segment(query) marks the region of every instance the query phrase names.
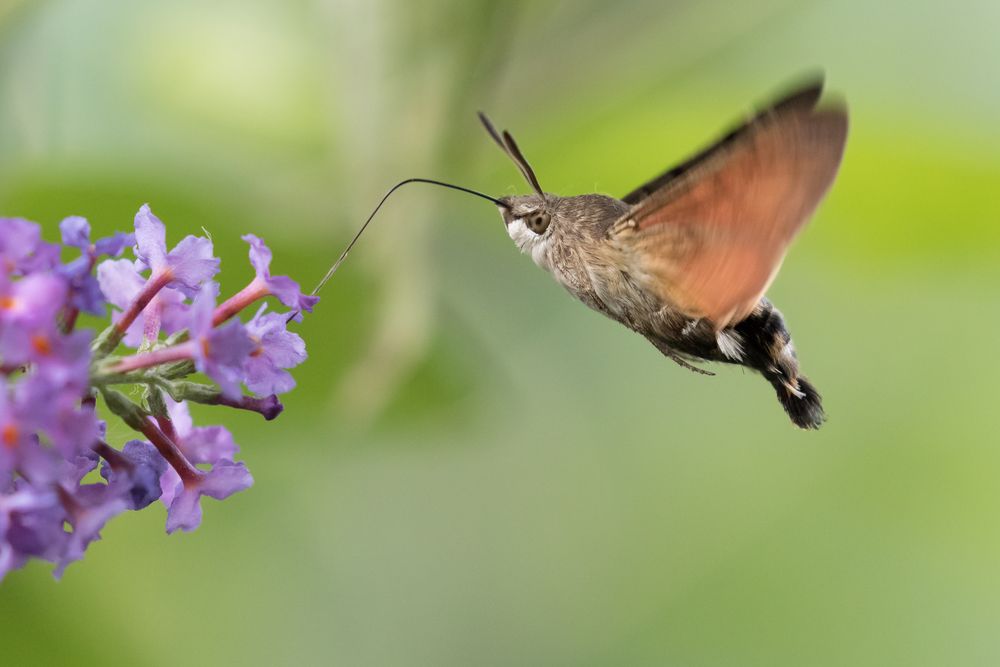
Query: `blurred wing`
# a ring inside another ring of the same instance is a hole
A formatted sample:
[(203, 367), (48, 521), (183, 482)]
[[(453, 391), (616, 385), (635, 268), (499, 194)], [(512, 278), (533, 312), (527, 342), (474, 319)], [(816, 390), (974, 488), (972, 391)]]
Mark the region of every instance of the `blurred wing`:
[(841, 159), (847, 132), (847, 113), (843, 105), (817, 110), (816, 105), (822, 85), (813, 85), (784, 98), (705, 151), (626, 196), (633, 209), (613, 226), (610, 232), (646, 287), (690, 317), (709, 319), (718, 330), (745, 318), (753, 309), (775, 276), (790, 242), (811, 215), (832, 182)]

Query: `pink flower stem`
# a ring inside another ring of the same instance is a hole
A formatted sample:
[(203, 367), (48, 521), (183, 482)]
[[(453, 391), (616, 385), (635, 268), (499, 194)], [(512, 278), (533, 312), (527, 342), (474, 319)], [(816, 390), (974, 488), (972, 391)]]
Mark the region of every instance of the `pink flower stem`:
[(119, 321), (114, 325), (110, 336), (102, 342), (99, 352), (105, 354), (109, 353), (116, 348), (124, 336), (128, 329), (157, 293), (165, 287), (173, 278), (172, 271), (168, 267), (152, 275), (130, 304)]
[(163, 433), (145, 410), (129, 400), (120, 392), (104, 389), (102, 393), (105, 403), (109, 409), (123, 419), (128, 426), (141, 433), (154, 445), (161, 455), (175, 470), (186, 485), (196, 483), (201, 479), (202, 474), (185, 456), (173, 440)]
[(109, 462), (112, 468), (116, 470), (129, 469), (133, 467), (130, 461), (120, 452), (112, 448), (108, 443), (98, 440), (92, 447), (97, 454)]
[(69, 523), (75, 526), (76, 518), (80, 511), (80, 505), (73, 497), (71, 493), (60, 483), (55, 483), (54, 487), (61, 505), (72, 518)]
[(165, 435), (172, 440), (176, 441), (177, 437), (173, 424), (170, 418), (164, 415), (159, 415), (155, 417), (158, 426)]
[(175, 470), (186, 485), (199, 479), (203, 475), (185, 456), (176, 444), (150, 419), (146, 417), (140, 430), (157, 449), (163, 457)]
[[(62, 327), (63, 333), (69, 333), (73, 331), (80, 312), (78, 307), (73, 306), (71, 302), (68, 302), (62, 320)], [(92, 272), (96, 262), (96, 251), (92, 244), (87, 250), (88, 258), (87, 275)]]
[(192, 358), (195, 341), (188, 341), (183, 343), (150, 352), (142, 353), (123, 358), (108, 368), (108, 372), (116, 374), (122, 374), (141, 369)]
[(62, 321), (62, 327), (63, 333), (68, 333), (72, 332), (74, 328), (79, 315), (79, 309), (73, 306), (69, 306), (66, 311)]
[(212, 325), (217, 326), (228, 320), (254, 302), (271, 294), (263, 280), (256, 278), (245, 287), (216, 308), (213, 315)]

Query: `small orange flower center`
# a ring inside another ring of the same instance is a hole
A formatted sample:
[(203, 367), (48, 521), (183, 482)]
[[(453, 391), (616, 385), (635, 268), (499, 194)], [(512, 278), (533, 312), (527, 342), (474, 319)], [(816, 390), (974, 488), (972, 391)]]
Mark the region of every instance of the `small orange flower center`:
[(0, 441), (9, 449), (13, 449), (17, 443), (20, 434), (16, 425), (9, 423), (4, 425), (2, 429), (0, 429)]
[(204, 336), (201, 340), (202, 353), (207, 357), (210, 355), (211, 346), (209, 340), (207, 336)]
[(43, 356), (47, 356), (51, 354), (52, 350), (52, 346), (49, 337), (44, 334), (34, 334), (31, 338), (31, 342), (34, 350)]
[(13, 310), (17, 304), (17, 302), (15, 298), (6, 294), (5, 296), (0, 296), (0, 310)]

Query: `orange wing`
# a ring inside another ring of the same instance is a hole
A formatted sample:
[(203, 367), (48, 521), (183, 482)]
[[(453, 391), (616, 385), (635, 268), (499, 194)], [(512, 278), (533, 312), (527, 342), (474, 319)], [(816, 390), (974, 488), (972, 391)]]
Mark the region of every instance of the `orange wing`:
[(695, 158), (661, 176), (627, 196), (626, 201), (634, 204), (630, 212), (611, 228), (611, 239), (616, 240), (645, 286), (688, 316), (710, 320), (718, 330), (749, 316), (775, 276), (790, 242), (809, 218), (835, 177), (843, 152), (847, 129), (847, 114), (844, 106), (816, 109), (820, 86), (812, 86), (786, 97)]

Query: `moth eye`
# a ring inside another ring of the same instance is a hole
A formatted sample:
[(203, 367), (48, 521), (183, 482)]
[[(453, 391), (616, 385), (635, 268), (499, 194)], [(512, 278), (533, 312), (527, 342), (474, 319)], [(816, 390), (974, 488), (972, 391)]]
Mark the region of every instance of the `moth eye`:
[(525, 222), (527, 228), (536, 234), (539, 235), (545, 232), (550, 223), (550, 216), (548, 212), (543, 211), (539, 211), (530, 214), (526, 217)]

